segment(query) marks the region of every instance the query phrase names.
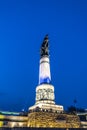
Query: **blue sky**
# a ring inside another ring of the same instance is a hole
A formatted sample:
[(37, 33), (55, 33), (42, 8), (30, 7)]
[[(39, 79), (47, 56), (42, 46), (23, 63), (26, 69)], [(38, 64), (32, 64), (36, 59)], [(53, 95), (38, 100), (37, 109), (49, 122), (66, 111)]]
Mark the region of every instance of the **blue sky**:
[(55, 100), (57, 104), (64, 105), (65, 109), (69, 106), (73, 104), (73, 100), (76, 99), (77, 101), (77, 107), (87, 108), (87, 1), (85, 0), (7, 0), (1, 0), (0, 3), (0, 110), (19, 111), (23, 109), (27, 110), (29, 106), (32, 106), (35, 102), (35, 89), (38, 84), (39, 75), (39, 71), (40, 47), (44, 37), (47, 34), (49, 34), (50, 50), (50, 61), (51, 67), (52, 83), (55, 88)]

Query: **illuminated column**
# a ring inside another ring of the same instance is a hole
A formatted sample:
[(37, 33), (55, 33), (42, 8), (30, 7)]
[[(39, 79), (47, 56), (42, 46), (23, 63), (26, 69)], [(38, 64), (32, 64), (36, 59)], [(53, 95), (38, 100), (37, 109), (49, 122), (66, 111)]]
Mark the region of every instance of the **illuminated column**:
[(45, 56), (41, 58), (40, 61), (39, 75), (39, 84), (46, 83), (50, 83), (51, 81), (50, 67), (49, 58), (48, 56)]
[(50, 83), (51, 81), (50, 67), (49, 58), (49, 49), (48, 51), (49, 47), (48, 41), (49, 43), (48, 39), (48, 35), (45, 36), (47, 37), (45, 37), (43, 42), (41, 46), (40, 53), (40, 62), (39, 75), (39, 84), (46, 83)]
[(36, 88), (36, 104), (43, 103), (48, 103), (55, 104), (54, 99), (55, 99), (54, 92), (54, 87), (55, 86), (51, 85), (51, 81), (50, 66), (49, 57), (49, 53), (48, 46), (49, 48), (48, 41), (48, 37), (46, 34), (46, 37), (45, 37), (43, 42), (41, 46), (40, 56), (40, 60), (39, 75), (39, 84)]

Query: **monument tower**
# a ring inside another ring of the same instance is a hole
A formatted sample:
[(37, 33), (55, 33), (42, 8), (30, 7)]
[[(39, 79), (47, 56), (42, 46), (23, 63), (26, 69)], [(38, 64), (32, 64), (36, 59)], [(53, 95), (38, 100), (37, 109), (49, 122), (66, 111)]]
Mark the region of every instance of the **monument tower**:
[(40, 59), (39, 74), (39, 82), (37, 87), (36, 88), (36, 97), (35, 101), (36, 99), (35, 105), (29, 108), (30, 111), (35, 111), (38, 107), (40, 111), (49, 111), (58, 112), (62, 112), (63, 110), (63, 106), (60, 105), (56, 105), (55, 102), (55, 100), (54, 87), (51, 83), (51, 76), (50, 67), (49, 52), (49, 42), (48, 35), (46, 35), (41, 46), (40, 51)]

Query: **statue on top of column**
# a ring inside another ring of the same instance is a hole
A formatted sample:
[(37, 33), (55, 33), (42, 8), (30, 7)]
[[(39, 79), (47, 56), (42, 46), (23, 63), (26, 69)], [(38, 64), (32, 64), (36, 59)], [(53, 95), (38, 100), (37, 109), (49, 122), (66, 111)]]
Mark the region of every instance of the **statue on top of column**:
[(48, 40), (49, 42), (48, 37), (48, 35), (46, 35), (41, 46), (40, 53), (40, 54), (41, 57), (45, 56), (49, 56), (49, 52), (48, 47), (49, 49)]

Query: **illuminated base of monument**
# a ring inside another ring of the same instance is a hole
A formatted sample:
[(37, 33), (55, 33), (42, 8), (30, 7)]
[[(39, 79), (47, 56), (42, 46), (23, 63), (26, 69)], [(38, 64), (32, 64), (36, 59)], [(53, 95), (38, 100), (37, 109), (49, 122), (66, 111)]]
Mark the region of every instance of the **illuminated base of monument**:
[(28, 127), (41, 128), (41, 129), (43, 128), (47, 128), (45, 129), (49, 128), (47, 129), (52, 128), (58, 128), (56, 129), (61, 128), (80, 128), (80, 121), (78, 116), (76, 115), (64, 114), (60, 113), (62, 114), (59, 113), (49, 112), (32, 112), (28, 114)]
[(51, 112), (49, 111), (55, 112), (59, 112), (57, 113), (63, 112), (63, 106), (59, 105), (56, 105), (54, 104), (55, 105), (51, 104), (43, 103), (39, 103), (39, 104), (33, 106), (28, 109), (31, 111), (46, 111)]
[(57, 113), (62, 112), (63, 112), (64, 108), (63, 110), (63, 106), (59, 105), (56, 105), (54, 99), (55, 99), (54, 92), (54, 86), (50, 84), (40, 84), (42, 85), (38, 85), (36, 88), (36, 101), (35, 105), (29, 108), (29, 111), (38, 111), (36, 110), (41, 111), (46, 111), (59, 112)]

